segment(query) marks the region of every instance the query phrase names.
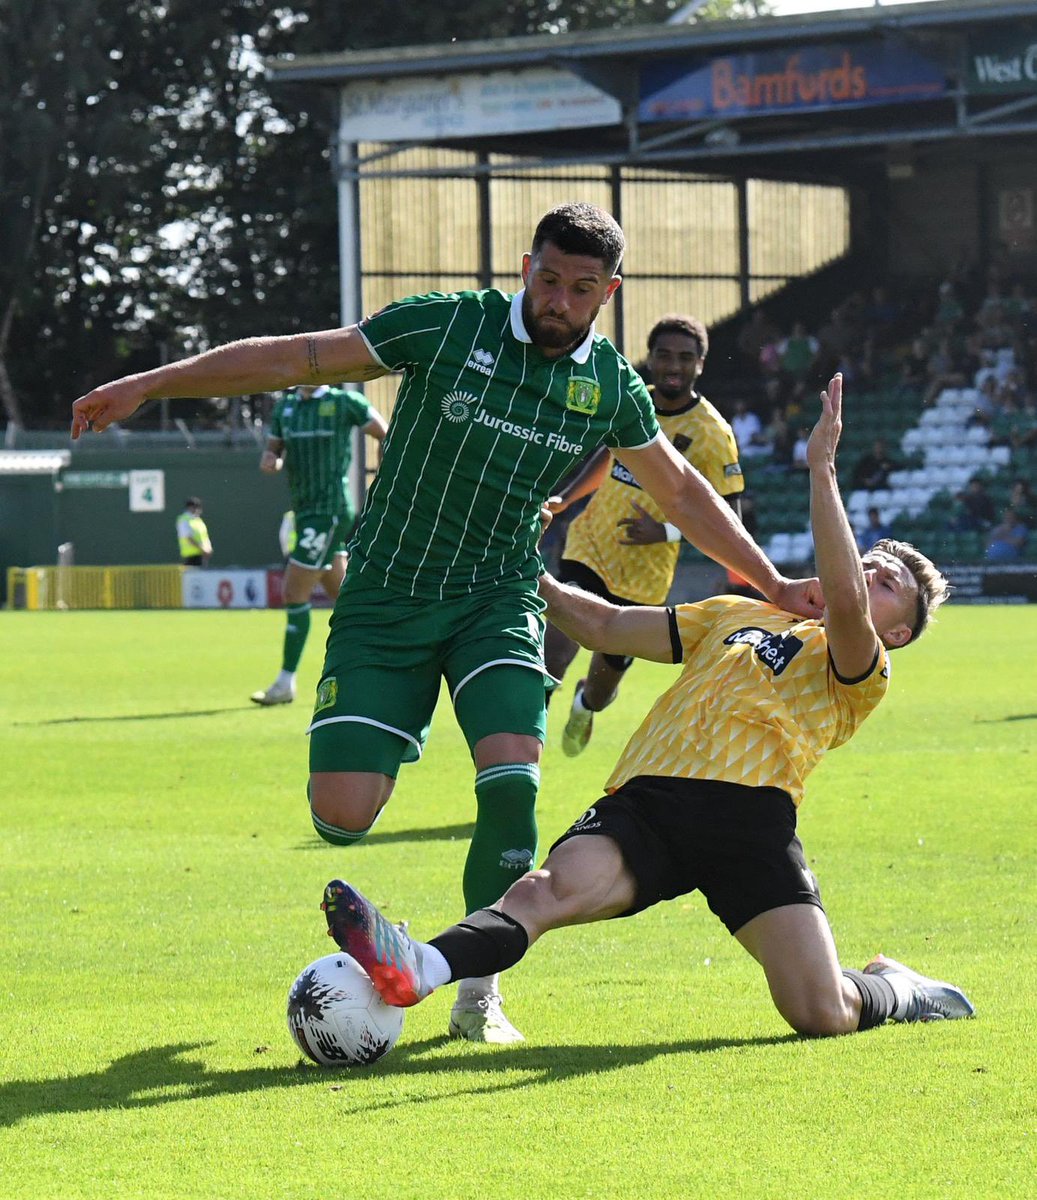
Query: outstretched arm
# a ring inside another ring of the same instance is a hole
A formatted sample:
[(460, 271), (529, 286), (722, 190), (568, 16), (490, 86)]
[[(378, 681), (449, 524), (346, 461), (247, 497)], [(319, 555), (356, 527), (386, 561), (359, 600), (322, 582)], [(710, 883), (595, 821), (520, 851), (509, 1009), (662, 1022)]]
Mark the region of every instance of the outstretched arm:
[(587, 592), (560, 583), (547, 573), (539, 578), (539, 593), (547, 603), (546, 617), (559, 629), (568, 636), (590, 650), (668, 663), (674, 662), (668, 611), (664, 608), (641, 606), (622, 607), (614, 605)]
[(806, 457), (810, 471), (811, 521), (815, 547), (815, 559), (826, 602), (825, 625), (831, 658), (839, 675), (846, 679), (857, 679), (872, 667), (878, 647), (878, 637), (871, 618), (867, 584), (855, 538), (840, 496), (835, 467), (836, 453), (842, 430), (842, 375), (836, 374), (822, 394), (822, 413), (810, 436)]
[(639, 483), (660, 505), (668, 518), (688, 540), (706, 555), (739, 574), (776, 605), (788, 611), (811, 617), (821, 616), (823, 602), (817, 580), (791, 580), (781, 575), (741, 524), (728, 504), (722, 499), (705, 478), (680, 455), (665, 438), (660, 437), (645, 448), (617, 450), (614, 455), (632, 472)]
[(282, 337), (252, 338), (234, 342), (181, 361), (122, 378), (97, 388), (73, 402), (71, 434), (74, 441), (86, 430), (102, 431), (115, 421), (121, 421), (132, 415), (146, 400), (158, 398), (233, 396), (256, 392), (281, 390), (298, 382), (311, 384), (368, 380), (386, 374), (386, 370), (378, 364), (356, 326)]

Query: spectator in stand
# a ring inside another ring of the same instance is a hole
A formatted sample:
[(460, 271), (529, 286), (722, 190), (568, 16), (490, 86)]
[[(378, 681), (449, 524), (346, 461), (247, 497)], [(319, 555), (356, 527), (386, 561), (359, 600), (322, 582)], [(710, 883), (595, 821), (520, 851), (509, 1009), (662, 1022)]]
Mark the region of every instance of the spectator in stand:
[(949, 528), (953, 532), (985, 532), (992, 527), (996, 519), (996, 511), (983, 479), (977, 476), (971, 479), (964, 490), (956, 497)]
[(889, 539), (894, 536), (890, 526), (882, 520), (878, 507), (871, 507), (867, 510), (868, 522), (857, 533), (857, 544), (862, 553), (866, 553), (878, 542), (884, 539)]
[(992, 562), (1001, 562), (1018, 561), (1021, 557), (1030, 531), (1022, 516), (1009, 506), (1005, 511), (1000, 522), (991, 529), (987, 536), (986, 560)]
[[(982, 423), (988, 425), (990, 432), (990, 445), (999, 445), (1014, 446), (1021, 409), (1014, 391), (1003, 392), (999, 389), (995, 390), (992, 381), (988, 381), (989, 386), (984, 384), (976, 412), (970, 420), (970, 424)], [(985, 420), (981, 414), (980, 402), (990, 402), (989, 392), (994, 392), (992, 416)]]
[(759, 416), (750, 408), (745, 400), (740, 399), (735, 401), (730, 423), (734, 432), (740, 458), (749, 458), (766, 454), (769, 449), (763, 437), (762, 423)]
[(989, 283), (987, 294), (975, 317), (975, 324), (980, 336), (981, 345), (992, 350), (999, 350), (1011, 347), (1015, 337), (1015, 331), (999, 280), (993, 280)]
[(869, 301), (864, 305), (862, 316), (865, 327), (871, 332), (876, 347), (880, 352), (889, 349), (895, 343), (903, 313), (902, 306), (892, 298), (886, 286), (878, 285), (872, 289)]
[(1021, 407), (1013, 427), (1013, 445), (1016, 449), (1025, 450), (1032, 450), (1037, 444), (1037, 399), (1032, 393), (1028, 392), (1023, 395)]
[(988, 374), (979, 385), (976, 391), (975, 406), (967, 421), (968, 426), (979, 425), (988, 428), (992, 428), (1004, 406), (1000, 396), (1000, 391), (996, 376)]
[(1026, 317), (1034, 312), (1034, 302), (1027, 294), (1025, 285), (1021, 282), (1016, 282), (1012, 286), (1009, 296), (1005, 298), (1003, 306), (1009, 320), (1017, 327), (1023, 324)]
[(889, 475), (896, 465), (890, 456), (885, 440), (878, 437), (873, 443), (872, 449), (858, 460), (851, 478), (851, 487), (856, 490), (874, 491), (888, 486)]
[(948, 278), (940, 286), (933, 318), (933, 324), (942, 334), (951, 332), (956, 329), (964, 317), (964, 310), (956, 292), (955, 286)]
[(820, 345), (819, 340), (808, 333), (802, 320), (793, 324), (791, 334), (778, 343), (779, 368), (782, 375), (791, 385), (802, 384), (807, 380), (816, 361)]
[[(1037, 529), (1037, 497), (1028, 481), (1018, 478), (1013, 484), (1009, 497), (1009, 505), (1019, 516), (1030, 530)], [(743, 499), (743, 522), (744, 520), (744, 497)]]
[(954, 338), (943, 335), (929, 357), (927, 364), (927, 383), (922, 402), (927, 406), (932, 405), (945, 388), (962, 388), (968, 383), (967, 363), (964, 354), (956, 348)]
[(928, 381), (928, 366), (930, 351), (924, 336), (919, 336), (912, 341), (911, 348), (901, 361), (900, 388), (912, 391), (921, 391)]
[(774, 466), (787, 469), (791, 464), (794, 436), (788, 420), (786, 406), (778, 404), (774, 408), (762, 435), (768, 446)]
[(780, 340), (781, 334), (779, 329), (770, 319), (762, 307), (755, 307), (748, 322), (743, 325), (738, 335), (737, 346), (745, 361), (745, 365), (755, 375), (761, 368), (761, 356), (765, 347), (774, 345)]
[(858, 306), (853, 305), (852, 300), (831, 310), (829, 319), (819, 330), (815, 340), (816, 350), (811, 360), (817, 362), (817, 371), (823, 375), (829, 368), (838, 370), (838, 364), (855, 361), (857, 350), (861, 342), (861, 331), (853, 322), (848, 314), (852, 311), (858, 311)]

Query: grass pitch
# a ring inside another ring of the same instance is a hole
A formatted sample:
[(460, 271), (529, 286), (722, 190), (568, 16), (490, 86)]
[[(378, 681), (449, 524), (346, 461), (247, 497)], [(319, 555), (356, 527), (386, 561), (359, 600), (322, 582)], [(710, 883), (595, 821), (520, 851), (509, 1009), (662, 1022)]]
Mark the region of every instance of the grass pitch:
[[(0, 1195), (5, 1200), (172, 1198), (307, 1200), (574, 1197), (1031, 1197), (1037, 1177), (1035, 1095), (1037, 696), (1032, 682), (1037, 608), (951, 607), (922, 643), (895, 655), (892, 694), (851, 744), (828, 758), (812, 778), (799, 826), (846, 964), (860, 966), (878, 949), (964, 987), (978, 1008), (976, 1021), (886, 1028), (834, 1041), (796, 1038), (771, 1007), (762, 974), (695, 895), (635, 918), (549, 934), (505, 982), (509, 1013), (529, 1040), (496, 1050), (446, 1040), (450, 988), (409, 1013), (396, 1051), (370, 1069), (329, 1072), (301, 1062), (284, 1024), (285, 993), (301, 966), (331, 950), (318, 906), (324, 881), (343, 873), (419, 936), (430, 936), (461, 913), (460, 878), (473, 808), (470, 762), (448, 706), (442, 703), (424, 761), (404, 770), (391, 805), (366, 843), (347, 851), (323, 845), (311, 831), (304, 794), (308, 703), (261, 711), (246, 700), (276, 669), (284, 616), (274, 613), (1, 613), (3, 979), (0, 988)], [(540, 810), (544, 848), (595, 798), (621, 746), (673, 669), (638, 663), (582, 759), (567, 761), (556, 745), (578, 663), (553, 713)], [(300, 682), (305, 697), (317, 680), (323, 632), (316, 621)]]

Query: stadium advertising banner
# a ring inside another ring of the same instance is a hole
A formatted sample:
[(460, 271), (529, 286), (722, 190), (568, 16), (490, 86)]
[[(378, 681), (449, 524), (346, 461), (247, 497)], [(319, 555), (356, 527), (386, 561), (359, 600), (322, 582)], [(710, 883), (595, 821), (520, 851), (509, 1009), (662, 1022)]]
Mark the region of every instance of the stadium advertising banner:
[(973, 93), (997, 94), (1037, 91), (1037, 32), (1026, 34), (1022, 29), (994, 31), (970, 37), (968, 47), (967, 90)]
[(891, 42), (879, 44), (812, 46), (778, 52), (765, 52), (717, 57), (704, 64), (672, 59), (642, 69), (639, 119), (644, 122), (696, 118), (760, 115), (880, 105), (931, 99), (949, 94), (944, 68), (908, 46)]
[(182, 592), (183, 608), (264, 608), (268, 606), (267, 572), (263, 570), (232, 570), (224, 571), (195, 568), (188, 568), (183, 571)]
[(446, 77), (352, 82), (341, 89), (340, 135), (343, 140), (384, 142), (432, 140), (455, 135), (477, 135), (613, 125), (622, 121), (620, 102), (569, 72), (548, 67), (517, 71), (503, 71)]

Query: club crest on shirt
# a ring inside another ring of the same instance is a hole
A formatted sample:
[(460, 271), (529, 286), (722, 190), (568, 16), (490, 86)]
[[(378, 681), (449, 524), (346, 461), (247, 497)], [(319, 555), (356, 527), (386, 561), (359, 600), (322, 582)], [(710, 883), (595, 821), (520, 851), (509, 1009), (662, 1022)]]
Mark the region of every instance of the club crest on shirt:
[(337, 700), (337, 679), (332, 676), (321, 681), (317, 689), (315, 709), (315, 714), (325, 709), (333, 707)]
[(691, 447), (692, 443), (692, 439), (688, 436), (684, 434), (677, 434), (672, 438), (672, 443), (675, 448), (682, 453)]
[(745, 627), (727, 636), (724, 640), (724, 645), (751, 644), (757, 656), (776, 676), (781, 675), (803, 646), (802, 640), (790, 633), (774, 633), (758, 627)]
[(572, 375), (568, 382), (566, 408), (572, 411), (591, 416), (595, 415), (599, 406), (601, 398), (601, 389), (599, 383), (595, 380)]

